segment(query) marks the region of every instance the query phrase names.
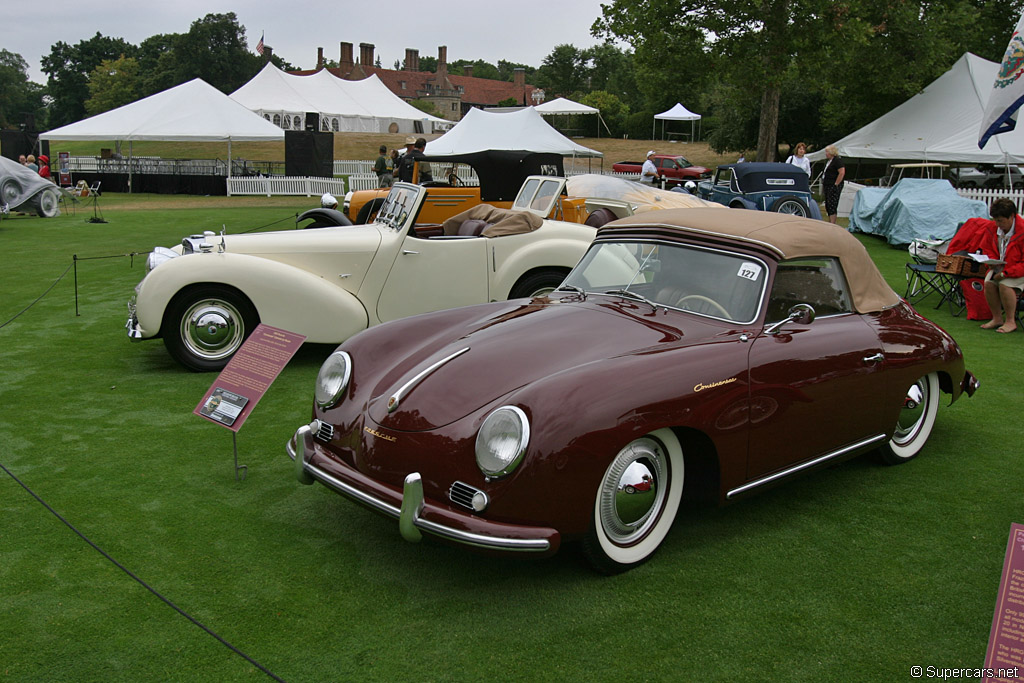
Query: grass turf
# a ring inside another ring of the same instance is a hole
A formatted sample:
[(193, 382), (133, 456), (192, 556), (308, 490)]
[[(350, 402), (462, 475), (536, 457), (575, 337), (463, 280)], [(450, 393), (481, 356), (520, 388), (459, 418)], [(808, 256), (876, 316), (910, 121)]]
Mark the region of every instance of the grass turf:
[[(51, 286), (78, 255), (79, 316), (75, 315), (73, 270), (25, 314), (0, 329), (0, 461), (90, 539), (191, 615), (285, 681), (509, 678), (513, 680), (905, 680), (912, 666), (975, 667), (983, 662), (1010, 523), (1023, 521), (1019, 368), (1024, 334), (996, 335), (925, 300), (919, 309), (956, 336), (983, 385), (976, 396), (942, 408), (926, 453), (904, 466), (888, 468), (863, 457), (802, 478), (729, 507), (684, 509), (653, 561), (620, 577), (604, 578), (591, 573), (571, 550), (543, 561), (507, 561), (430, 543), (410, 546), (399, 538), (396, 524), (319, 487), (298, 486), (282, 445), (308, 417), (314, 377), (329, 347), (304, 346), (268, 392), (238, 436), (239, 462), (249, 467), (246, 481), (234, 480), (231, 433), (190, 414), (215, 375), (186, 373), (169, 359), (160, 341), (130, 345), (124, 334), (125, 301), (142, 275), (144, 256), (91, 259), (173, 245), (184, 235), (205, 229), (238, 232), (273, 223), (283, 227), (316, 199), (186, 198), (105, 195), (100, 201), (109, 224), (87, 224), (88, 210), (50, 220), (16, 216), (0, 222), (0, 326)], [(162, 603), (72, 533), (7, 475), (0, 472), (0, 681), (262, 680), (264, 673)], [(906, 253), (861, 237), (888, 280), (902, 293)]]

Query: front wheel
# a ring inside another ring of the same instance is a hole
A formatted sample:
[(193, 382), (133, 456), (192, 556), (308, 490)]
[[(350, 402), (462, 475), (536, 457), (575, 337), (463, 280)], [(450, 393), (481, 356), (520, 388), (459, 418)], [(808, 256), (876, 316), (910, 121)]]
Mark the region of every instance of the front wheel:
[(567, 273), (556, 269), (542, 269), (529, 274), (521, 278), (513, 287), (508, 299), (525, 298), (533, 298), (549, 294), (563, 282)]
[(50, 218), (57, 216), (59, 212), (59, 197), (56, 190), (44, 189), (31, 199), (32, 207), (39, 217)]
[(198, 372), (217, 371), (223, 368), (259, 323), (259, 316), (251, 302), (237, 290), (221, 285), (201, 285), (183, 291), (176, 296), (168, 306), (163, 320), (162, 334), (166, 348), (172, 357), (188, 369)]
[(892, 465), (899, 464), (910, 460), (917, 456), (926, 443), (935, 424), (940, 394), (938, 375), (933, 372), (921, 378), (908, 389), (892, 438), (880, 450), (881, 459), (884, 463)]
[(22, 191), (21, 186), (17, 180), (13, 178), (4, 178), (0, 183), (0, 204), (10, 204), (18, 198)]
[(679, 508), (684, 482), (684, 460), (679, 442), (671, 430), (663, 429), (630, 442), (615, 456), (601, 480), (595, 498), (592, 526), (583, 542), (583, 553), (594, 568), (604, 574), (621, 573), (643, 563), (652, 556), (669, 531)]

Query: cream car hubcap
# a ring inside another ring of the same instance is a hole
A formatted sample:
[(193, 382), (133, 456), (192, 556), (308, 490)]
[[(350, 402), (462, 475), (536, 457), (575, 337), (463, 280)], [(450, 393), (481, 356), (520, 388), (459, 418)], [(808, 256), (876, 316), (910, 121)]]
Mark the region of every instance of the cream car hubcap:
[(240, 347), (245, 331), (241, 315), (235, 307), (226, 302), (218, 300), (204, 300), (195, 303), (188, 309), (182, 319), (182, 338), (188, 350), (197, 356), (213, 360), (230, 356)]

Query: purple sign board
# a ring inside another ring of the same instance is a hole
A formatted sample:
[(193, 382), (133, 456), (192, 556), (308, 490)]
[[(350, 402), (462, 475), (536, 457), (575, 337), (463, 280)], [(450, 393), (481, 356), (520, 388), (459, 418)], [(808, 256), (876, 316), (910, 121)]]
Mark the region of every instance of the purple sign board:
[(1012, 523), (986, 656), (983, 683), (1011, 682), (1024, 680), (1024, 525)]
[(284, 367), (299, 349), (304, 340), (304, 336), (266, 325), (260, 324), (226, 365), (195, 409), (194, 413), (229, 429), (237, 433), (248, 416)]

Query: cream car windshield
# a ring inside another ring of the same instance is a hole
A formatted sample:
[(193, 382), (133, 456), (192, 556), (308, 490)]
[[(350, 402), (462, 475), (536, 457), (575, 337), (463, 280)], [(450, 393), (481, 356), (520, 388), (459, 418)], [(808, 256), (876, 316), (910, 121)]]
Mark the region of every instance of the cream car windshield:
[(621, 296), (646, 301), (651, 304), (688, 311), (699, 315), (742, 323), (752, 322), (756, 319), (763, 298), (768, 269), (764, 262), (746, 255), (691, 246), (646, 242), (602, 242), (592, 246), (562, 285), (562, 289), (578, 288), (590, 294)]
[(381, 223), (395, 230), (399, 230), (403, 227), (415, 208), (419, 193), (424, 190), (417, 187), (397, 186), (391, 189), (377, 215), (376, 222)]

